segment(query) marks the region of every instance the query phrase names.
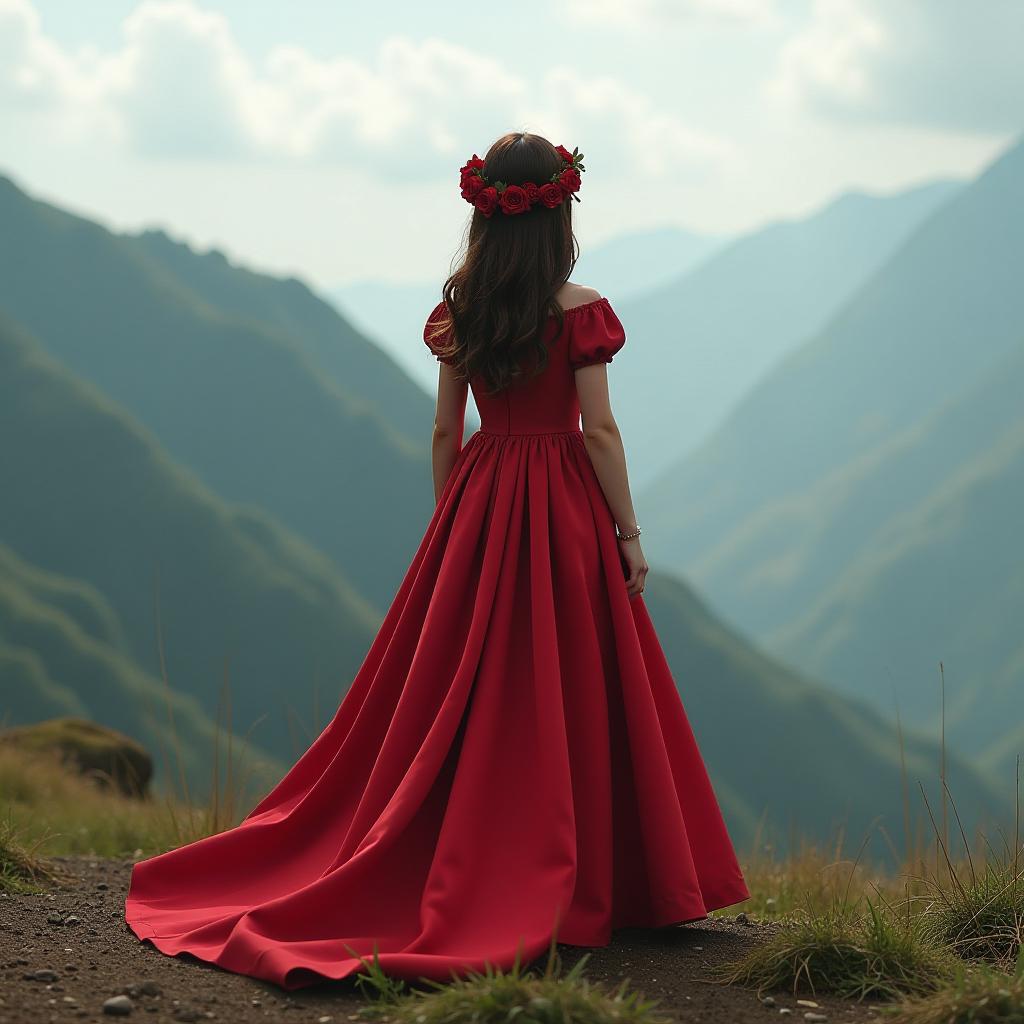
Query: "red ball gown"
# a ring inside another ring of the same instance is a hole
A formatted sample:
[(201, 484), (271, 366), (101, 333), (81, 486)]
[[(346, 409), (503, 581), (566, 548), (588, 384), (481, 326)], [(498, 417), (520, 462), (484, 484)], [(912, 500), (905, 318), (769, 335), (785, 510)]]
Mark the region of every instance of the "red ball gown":
[(563, 327), (548, 322), (549, 364), (541, 374), (494, 397), (470, 381), (482, 423), (461, 448), (426, 530), (361, 667), (332, 719), (292, 768), (237, 826), (134, 864), (124, 913), (132, 931), (168, 955), (186, 952), (221, 967), (293, 989), (358, 972), (377, 949), (382, 970), (395, 977), (451, 980), (453, 973), (530, 963), (556, 941), (579, 946), (606, 946), (620, 926), (662, 926), (694, 920), (750, 897), (715, 795), (642, 595), (628, 596), (614, 522), (584, 443), (573, 370), (592, 361), (610, 362), (626, 338), (607, 298), (566, 310)]

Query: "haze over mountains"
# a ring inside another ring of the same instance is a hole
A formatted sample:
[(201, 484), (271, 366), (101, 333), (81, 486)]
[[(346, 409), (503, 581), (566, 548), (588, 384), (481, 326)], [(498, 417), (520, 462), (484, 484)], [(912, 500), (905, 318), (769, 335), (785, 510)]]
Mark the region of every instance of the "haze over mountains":
[[(583, 248), (572, 279), (598, 288), (618, 301), (667, 282), (693, 268), (723, 245), (725, 240), (699, 234), (678, 228), (661, 228), (621, 235), (603, 244)], [(366, 280), (335, 288), (328, 297), (367, 335), (385, 347), (413, 378), (429, 389), (436, 387), (437, 373), (436, 365), (422, 361), (421, 334), (426, 316), (440, 299), (440, 290), (449, 268), (439, 267), (437, 281), (403, 284)], [(471, 398), (470, 407), (476, 416)]]
[[(300, 283), (256, 274), (153, 232), (124, 237), (32, 199), (5, 178), (0, 183), (0, 481), (0, 712), (11, 724), (58, 713), (86, 713), (155, 745), (165, 741), (166, 718), (151, 710), (161, 686), (153, 595), (158, 593), (169, 675), (198, 779), (206, 772), (224, 664), (230, 673), (234, 728), (252, 734), (253, 755), (280, 772), (333, 712), (365, 652), (431, 515), (428, 438), (433, 399), (347, 320)], [(715, 590), (689, 587), (692, 554), (714, 533), (716, 510), (703, 519), (702, 502), (720, 502), (725, 531), (745, 525), (745, 516), (792, 495), (799, 507), (805, 495), (760, 479), (718, 481), (713, 472), (733, 466), (745, 472), (750, 437), (740, 431), (733, 463), (715, 454), (694, 491), (657, 500), (640, 494), (652, 571), (649, 606), (737, 839), (748, 841), (763, 813), (783, 848), (788, 825), (823, 839), (840, 820), (856, 838), (881, 814), (892, 836), (902, 828), (900, 753), (884, 700), (873, 710), (842, 675), (849, 637), (871, 636), (869, 589), (838, 590), (805, 625), (810, 605), (772, 623), (779, 660), (748, 641)], [(971, 391), (951, 389), (967, 406), (935, 404), (936, 428), (960, 472), (909, 527), (912, 537), (952, 535), (962, 509), (977, 507), (995, 492), (1014, 500), (1015, 435), (1003, 429), (1018, 377), (1011, 344), (1004, 344), (1002, 367), (973, 381), (989, 417), (960, 448), (956, 416), (970, 416)], [(768, 419), (779, 444), (818, 456), (816, 447), (859, 440), (876, 459), (882, 495), (913, 480), (912, 466), (929, 465), (908, 431), (922, 429), (924, 414), (867, 438), (863, 423), (811, 437), (776, 408)], [(980, 182), (942, 207), (944, 185), (889, 200), (864, 200), (871, 239), (857, 257), (861, 266), (930, 202), (941, 207), (926, 226), (976, 192)], [(949, 768), (958, 804), (971, 822), (1001, 808), (992, 777), (953, 753)], [(1023, 589), (1008, 565), (990, 594), (982, 572), (964, 595), (979, 608), (976, 648), (1001, 601)], [(911, 732), (906, 737), (910, 785), (920, 778), (932, 796), (939, 758), (934, 736)], [(992, 690), (991, 727), (1013, 713), (1016, 655), (1005, 631), (987, 652), (1005, 671), (1005, 700)], [(841, 373), (815, 401), (857, 410)], [(825, 593), (831, 546), (808, 554), (808, 573)], [(886, 573), (900, 560), (885, 557), (871, 578), (885, 597), (899, 591)], [(837, 548), (865, 565), (856, 530), (849, 526)], [(965, 565), (985, 529), (962, 535)], [(903, 409), (905, 379), (893, 377), (892, 404)], [(704, 274), (727, 250), (695, 262), (691, 275)], [(988, 667), (981, 667), (979, 701), (988, 702)], [(1008, 534), (989, 519), (986, 533), (1009, 545)], [(915, 512), (909, 490), (892, 511)], [(417, 338), (418, 352), (436, 376), (436, 365)], [(1023, 320), (1007, 305), (1007, 332)], [(1018, 742), (1003, 728), (997, 743)], [(683, 553), (679, 537), (697, 546)]]
[(688, 274), (615, 306), (627, 330), (628, 358), (619, 359), (612, 392), (617, 418), (630, 446), (630, 477), (641, 488), (704, 440), (760, 375), (817, 329), (872, 275), (915, 227), (957, 190), (957, 185), (941, 181), (887, 197), (848, 193), (809, 217), (775, 224), (733, 241)]
[(1021, 579), (1019, 435), (1024, 423), (1021, 364), (1024, 347), (1024, 294), (1019, 284), (1024, 258), (1024, 145), (1017, 143), (974, 182), (940, 206), (814, 336), (765, 374), (701, 450), (672, 466), (639, 498), (650, 527), (649, 557), (686, 574), (729, 620), (798, 666), (835, 686), (873, 699), (890, 715), (897, 700), (909, 721), (932, 727), (938, 713), (938, 662), (946, 668), (950, 734), (962, 749), (1005, 778), (1023, 745), (1024, 673), (1020, 627), (1024, 619)]

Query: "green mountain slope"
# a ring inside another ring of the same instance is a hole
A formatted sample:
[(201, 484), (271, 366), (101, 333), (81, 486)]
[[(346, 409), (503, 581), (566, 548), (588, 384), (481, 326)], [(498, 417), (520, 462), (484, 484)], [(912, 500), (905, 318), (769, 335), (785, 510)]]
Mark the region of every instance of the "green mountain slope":
[(342, 391), (290, 335), (259, 309), (248, 319), (226, 314), (184, 283), (180, 267), (173, 273), (146, 257), (138, 240), (116, 236), (99, 226), (28, 198), (8, 181), (0, 177), (0, 217), (5, 243), (0, 249), (0, 306), (33, 333), (48, 351), (136, 416), (171, 454), (227, 500), (257, 505), (325, 551), (379, 608), (390, 600), (432, 508), (427, 437), (416, 445), (390, 423), (390, 413)]
[(869, 278), (917, 225), (958, 191), (959, 186), (942, 181), (887, 198), (849, 193), (808, 218), (775, 224), (731, 242), (691, 272), (662, 287), (615, 304), (627, 332), (627, 347), (616, 364), (613, 395), (617, 414), (629, 445), (631, 473), (639, 485), (647, 484), (679, 458), (694, 451), (764, 371), (818, 329)]
[[(938, 712), (938, 661), (947, 667), (949, 727), (962, 749), (985, 757), (988, 766), (1003, 769), (1021, 743), (1006, 733), (1020, 718), (1009, 695), (1022, 686), (1011, 536), (998, 528), (1002, 511), (992, 502), (1016, 500), (1013, 434), (1024, 416), (1019, 397), (1024, 380), (1024, 297), (1016, 271), (1024, 262), (1024, 145), (1017, 145), (922, 226), (826, 329), (762, 380), (709, 443), (642, 495), (652, 531), (651, 557), (686, 572), (718, 608), (765, 646), (820, 678), (874, 700), (890, 716), (897, 702), (909, 721), (931, 726)], [(995, 567), (982, 579), (976, 573), (981, 567)]]
[[(856, 561), (852, 562), (806, 614), (771, 639), (773, 649), (846, 691), (899, 701), (909, 721), (928, 722), (937, 716), (938, 662), (942, 660), (947, 686), (947, 734), (955, 744), (1010, 781), (1016, 755), (1024, 756), (1024, 632), (1024, 560), (1020, 556), (1020, 510), (1024, 508), (1024, 409), (1019, 408), (1016, 420), (952, 473), (927, 498), (888, 521)], [(1018, 407), (1024, 384), (1024, 372), (1015, 377)], [(1015, 368), (1024, 369), (1024, 348)]]
[[(326, 372), (352, 405), (383, 413), (389, 426), (405, 434), (413, 445), (420, 447), (431, 429), (434, 403), (423, 389), (413, 384), (387, 353), (360, 334), (336, 309), (316, 296), (304, 283), (294, 278), (281, 279), (255, 272), (231, 263), (217, 250), (201, 253), (159, 231), (148, 231), (136, 236), (123, 236), (130, 245), (158, 265), (184, 287), (227, 316), (254, 321), (284, 333), (317, 366)], [(424, 320), (433, 303), (421, 307), (420, 316)], [(423, 347), (418, 332), (411, 339)]]
[[(168, 771), (175, 779), (179, 758), (192, 795), (201, 795), (209, 789), (216, 738), (215, 722), (194, 697), (168, 691), (160, 681), (142, 671), (121, 648), (115, 612), (91, 586), (31, 567), (0, 544), (0, 717), (5, 726), (24, 724), (56, 716), (72, 715), (99, 720), (136, 738), (152, 753), (157, 781), (168, 782)], [(250, 774), (249, 798), (255, 797), (278, 777), (284, 765), (238, 735), (232, 738), (234, 761)], [(222, 753), (226, 748), (227, 736), (221, 735)]]
[[(865, 834), (880, 824), (900, 851), (904, 850), (903, 817), (899, 741), (896, 729), (865, 702), (831, 692), (759, 650), (718, 619), (687, 585), (654, 567), (645, 598), (716, 789), (729, 813), (730, 828), (747, 842), (757, 819), (765, 814), (769, 837), (780, 850), (786, 847), (790, 830), (826, 839), (844, 828), (848, 852), (855, 852)], [(988, 779), (954, 756), (948, 763), (949, 785), (968, 829), (983, 821), (1001, 821), (1003, 790), (995, 791)], [(934, 808), (940, 798), (938, 782), (939, 748), (934, 739), (905, 730), (904, 744), (914, 832), (920, 825), (928, 835), (927, 813), (918, 791), (919, 780)], [(870, 850), (880, 859), (886, 859), (884, 839), (875, 834)]]
[(1018, 145), (917, 229), (877, 275), (814, 338), (783, 360), (750, 391), (726, 422), (697, 453), (672, 467), (641, 494), (652, 525), (658, 526), (658, 559), (689, 570), (725, 609), (731, 605), (703, 565), (768, 502), (791, 495), (921, 419), (1019, 343), (1024, 304), (1017, 268), (1024, 262), (1024, 145)]
[[(99, 625), (88, 632), (111, 647), (116, 639), (111, 612), (116, 616), (126, 655), (149, 675), (160, 676), (156, 631), (157, 601), (172, 688), (195, 698), (212, 716), (226, 670), (231, 688), (233, 725), (274, 755), (287, 758), (305, 746), (296, 742), (290, 715), (305, 723), (316, 692), (325, 708), (334, 707), (367, 651), (379, 614), (342, 580), (322, 555), (257, 511), (227, 505), (164, 454), (152, 437), (93, 387), (80, 381), (8, 325), (0, 325), (0, 477), (7, 485), (0, 506), (0, 540), (31, 565), (88, 584), (90, 594), (103, 595), (85, 612), (68, 610), (72, 599), (46, 601), (82, 628), (90, 617)], [(77, 691), (77, 684), (58, 673), (51, 681)]]

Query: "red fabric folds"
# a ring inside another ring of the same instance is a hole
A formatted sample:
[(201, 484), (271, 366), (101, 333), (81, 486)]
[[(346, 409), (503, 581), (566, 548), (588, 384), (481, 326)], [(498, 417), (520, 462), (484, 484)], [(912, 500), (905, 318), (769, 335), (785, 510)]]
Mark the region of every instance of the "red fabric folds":
[[(395, 977), (449, 979), (454, 972), (529, 961), (545, 952), (554, 933), (561, 942), (594, 947), (609, 943), (614, 928), (627, 925), (660, 926), (699, 918), (749, 897), (707, 773), (642, 597), (627, 595), (614, 524), (578, 426), (533, 431), (508, 429), (546, 421), (539, 409), (531, 421), (529, 397), (478, 399), (484, 427), (466, 442), (371, 648), (330, 723), (288, 772), (237, 827), (135, 864), (126, 905), (126, 923), (168, 955), (181, 952), (292, 989), (363, 969), (354, 953), (372, 958), (375, 944), (384, 970)], [(553, 373), (570, 377), (569, 331), (554, 343)]]

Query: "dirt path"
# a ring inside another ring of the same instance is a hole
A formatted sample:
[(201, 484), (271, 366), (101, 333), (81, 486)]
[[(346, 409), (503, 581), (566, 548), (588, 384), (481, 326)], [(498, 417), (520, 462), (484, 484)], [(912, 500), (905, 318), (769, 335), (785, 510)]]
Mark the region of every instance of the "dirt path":
[[(351, 978), (288, 993), (270, 984), (228, 972), (189, 956), (169, 957), (136, 938), (123, 921), (123, 906), (132, 862), (60, 856), (54, 859), (77, 875), (73, 885), (43, 894), (18, 896), (0, 894), (0, 1024), (114, 1020), (102, 1007), (109, 997), (132, 992), (130, 1019), (158, 1022), (210, 1020), (242, 1024), (284, 1021), (290, 1024), (346, 1024), (363, 1001)], [(827, 1014), (830, 1024), (867, 1022), (874, 1014), (868, 1005), (818, 997), (816, 1010), (798, 1004), (791, 994), (774, 992), (775, 1007), (764, 1006), (753, 991), (709, 983), (706, 972), (708, 965), (735, 958), (770, 933), (770, 925), (744, 924), (730, 917), (661, 930), (621, 929), (609, 948), (558, 947), (566, 970), (589, 951), (586, 976), (614, 987), (625, 977), (679, 1021), (730, 1024), (779, 1017), (779, 1007), (792, 1008), (791, 1024), (804, 1024), (805, 1011)]]

